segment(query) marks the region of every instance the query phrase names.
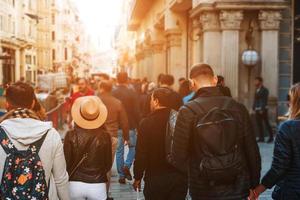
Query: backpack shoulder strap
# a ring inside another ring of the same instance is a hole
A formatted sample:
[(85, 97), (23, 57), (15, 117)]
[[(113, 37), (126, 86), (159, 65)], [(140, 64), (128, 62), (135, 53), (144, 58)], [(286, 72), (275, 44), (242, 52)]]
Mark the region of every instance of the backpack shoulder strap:
[(51, 129), (47, 130), (47, 132), (41, 137), (42, 138), (30, 145), (31, 147), (34, 146), (35, 146), (37, 154), (40, 150), (42, 145), (43, 145), (44, 141), (47, 136), (47, 135), (50, 130)]
[(7, 155), (8, 154), (9, 154), (13, 152), (13, 151), (17, 151), (17, 150), (9, 138), (5, 130), (0, 126), (0, 144)]
[(225, 99), (225, 101), (221, 109), (221, 110), (225, 110), (229, 108), (232, 103), (233, 99), (229, 98)]

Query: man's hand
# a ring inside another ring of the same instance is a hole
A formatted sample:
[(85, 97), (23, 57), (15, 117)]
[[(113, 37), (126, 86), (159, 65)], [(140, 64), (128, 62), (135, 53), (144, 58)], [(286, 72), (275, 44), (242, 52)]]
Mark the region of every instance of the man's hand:
[(135, 191), (139, 190), (140, 192), (141, 188), (141, 180), (134, 180), (133, 187)]
[(130, 146), (130, 141), (128, 140), (126, 140), (125, 139), (124, 144), (126, 147), (127, 145)]

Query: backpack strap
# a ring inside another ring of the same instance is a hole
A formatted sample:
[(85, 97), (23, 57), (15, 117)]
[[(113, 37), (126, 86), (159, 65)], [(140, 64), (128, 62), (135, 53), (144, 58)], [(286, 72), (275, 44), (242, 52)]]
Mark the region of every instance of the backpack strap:
[(44, 141), (47, 136), (47, 135), (50, 130), (51, 129), (47, 130), (47, 132), (37, 141), (32, 144), (31, 144), (29, 149), (34, 149), (31, 147), (35, 147), (35, 150), (38, 154), (40, 150), (42, 145), (43, 145)]
[(11, 154), (13, 152), (17, 151), (17, 150), (11, 141), (6, 132), (3, 128), (3, 127), (0, 126), (0, 144), (5, 152), (7, 154)]
[(232, 99), (231, 98), (227, 98), (224, 103), (221, 109), (221, 110), (225, 110), (228, 109), (232, 102)]

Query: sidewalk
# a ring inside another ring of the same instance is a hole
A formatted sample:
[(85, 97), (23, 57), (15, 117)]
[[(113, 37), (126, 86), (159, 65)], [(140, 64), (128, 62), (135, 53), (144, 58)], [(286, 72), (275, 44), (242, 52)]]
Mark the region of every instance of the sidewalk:
[[(111, 196), (116, 200), (136, 200), (137, 198), (137, 194), (133, 190), (131, 184), (133, 183), (129, 182), (128, 181), (126, 185), (120, 185), (118, 182), (118, 178), (115, 165), (114, 163), (113, 170), (113, 174), (111, 192)], [(260, 144), (260, 150), (262, 157), (262, 175), (264, 175), (269, 168), (270, 168), (272, 160), (273, 148), (273, 144)], [(270, 190), (266, 192), (260, 197), (260, 200), (271, 200), (271, 194), (272, 190)], [(142, 193), (140, 193), (140, 200), (144, 200)]]

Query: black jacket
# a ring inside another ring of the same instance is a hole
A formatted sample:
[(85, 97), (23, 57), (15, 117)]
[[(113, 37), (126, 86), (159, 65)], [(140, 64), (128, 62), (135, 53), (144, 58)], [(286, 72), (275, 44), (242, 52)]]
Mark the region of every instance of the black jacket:
[(73, 130), (68, 132), (65, 138), (64, 143), (64, 150), (67, 166), (67, 170), (69, 174), (72, 172), (75, 167), (80, 161), (85, 153), (88, 153), (88, 158), (78, 167), (76, 171), (72, 177), (70, 177), (70, 181), (78, 181), (88, 183), (103, 183), (107, 182), (107, 174), (110, 170), (112, 165), (112, 150), (111, 137), (107, 131), (102, 127), (98, 129), (92, 130), (87, 130), (77, 127)]
[(270, 189), (276, 184), (273, 194), (273, 199), (280, 200), (300, 200), (300, 133), (300, 120), (291, 120), (283, 123), (279, 128), (279, 132), (277, 136), (276, 136), (274, 152), (272, 166), (262, 180), (263, 185)]
[(164, 88), (169, 89), (171, 93), (169, 97), (169, 101), (170, 99), (168, 107), (177, 111), (178, 111), (183, 104), (183, 100), (180, 94), (171, 89), (166, 87), (161, 87)]
[(140, 109), (139, 99), (137, 93), (134, 89), (124, 85), (118, 85), (120, 86), (116, 86), (112, 92), (112, 95), (121, 101), (126, 111), (129, 123), (129, 127), (131, 130), (137, 128), (140, 120)]
[(134, 175), (135, 179), (140, 180), (142, 179), (145, 171), (145, 177), (154, 176), (158, 176), (162, 175), (166, 173), (179, 171), (169, 164), (166, 159), (165, 146), (166, 128), (170, 113), (170, 109), (165, 108), (153, 112), (146, 118), (141, 121), (138, 131), (137, 145), (136, 152), (134, 167)]
[(261, 88), (257, 90), (255, 94), (253, 106), (253, 110), (262, 110), (262, 111), (267, 109), (269, 93), (268, 89), (262, 86)]
[(206, 181), (201, 179), (199, 172), (199, 167), (201, 159), (201, 155), (196, 155), (197, 143), (193, 139), (194, 132), (193, 131), (195, 121), (206, 113), (200, 109), (195, 102), (201, 100), (203, 108), (208, 111), (215, 107), (222, 107), (225, 100), (229, 98), (224, 96), (224, 94), (216, 87), (212, 87), (208, 88), (203, 88), (198, 91), (192, 100), (180, 109), (176, 125), (174, 136), (173, 157), (175, 166), (183, 171), (189, 170), (190, 189), (192, 196), (200, 199), (211, 200), (239, 200), (247, 197), (249, 193), (249, 189), (254, 187), (258, 184), (260, 179), (261, 161), (258, 147), (252, 127), (247, 109), (242, 105), (236, 102), (232, 99), (231, 109), (237, 113), (235, 118), (239, 121), (241, 132), (241, 145), (244, 156), (244, 162), (238, 179), (234, 185), (220, 185), (211, 187)]

